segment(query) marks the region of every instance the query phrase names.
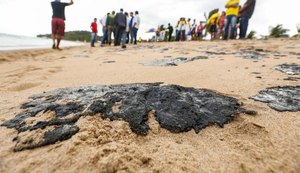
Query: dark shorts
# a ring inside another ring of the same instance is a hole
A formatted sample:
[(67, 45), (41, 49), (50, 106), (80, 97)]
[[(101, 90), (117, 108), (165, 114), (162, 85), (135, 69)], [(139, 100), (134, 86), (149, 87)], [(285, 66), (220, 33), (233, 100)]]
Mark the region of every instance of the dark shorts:
[(60, 36), (64, 36), (65, 24), (64, 20), (59, 18), (53, 18), (52, 21), (52, 34)]
[(217, 25), (211, 25), (210, 32), (213, 33), (217, 32)]

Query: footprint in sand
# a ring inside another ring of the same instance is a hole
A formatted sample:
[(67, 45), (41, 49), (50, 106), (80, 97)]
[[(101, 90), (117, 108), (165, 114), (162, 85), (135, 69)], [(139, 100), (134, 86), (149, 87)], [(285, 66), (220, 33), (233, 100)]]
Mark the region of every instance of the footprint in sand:
[(37, 86), (38, 86), (42, 83), (23, 83), (18, 85), (17, 85), (8, 89), (10, 91), (21, 91), (36, 87)]
[[(41, 68), (34, 66), (30, 65), (32, 66), (27, 66), (23, 68), (16, 69), (8, 72), (4, 75), (5, 79), (1, 84), (1, 88), (5, 90), (5, 88), (10, 91), (21, 91), (25, 90), (41, 85), (43, 81), (47, 80), (49, 76), (50, 76), (61, 71), (62, 71), (62, 67), (58, 66), (51, 67), (45, 68)], [(34, 82), (27, 82), (29, 81), (36, 81)]]
[(54, 67), (50, 67), (52, 68), (47, 71), (51, 73), (53, 73), (51, 74), (57, 73), (61, 71), (62, 71), (62, 67), (58, 66)]

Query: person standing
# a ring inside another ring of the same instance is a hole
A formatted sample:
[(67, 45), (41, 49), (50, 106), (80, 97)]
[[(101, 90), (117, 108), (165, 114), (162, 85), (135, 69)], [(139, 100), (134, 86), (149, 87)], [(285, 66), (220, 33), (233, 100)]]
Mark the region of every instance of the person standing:
[(129, 42), (130, 37), (129, 39), (130, 32), (130, 26), (129, 28), (130, 24), (130, 18), (128, 12), (125, 12), (125, 15), (127, 19), (126, 30), (126, 44), (130, 43)]
[(198, 26), (197, 27), (197, 40), (200, 39), (198, 40), (202, 40), (203, 36), (203, 34), (204, 26), (203, 26), (201, 21), (200, 21)]
[(135, 16), (133, 22), (133, 28), (132, 26), (133, 30), (134, 43), (136, 46), (137, 42), (137, 33), (140, 25), (140, 21), (141, 21), (139, 16), (139, 12), (137, 11), (135, 11)]
[(176, 26), (175, 27), (175, 35), (176, 33), (175, 37), (175, 41), (179, 41), (180, 39), (180, 29), (181, 17), (178, 21)]
[(173, 30), (174, 30), (170, 23), (168, 23), (168, 32), (169, 30), (168, 35), (168, 41), (170, 42), (172, 38)]
[(106, 42), (107, 44), (107, 36), (108, 38), (106, 23), (107, 18), (110, 14), (111, 13), (107, 13), (101, 20), (100, 18), (100, 22), (102, 25), (102, 30), (103, 34), (101, 42), (101, 43), (102, 48), (105, 44)]
[(256, 0), (247, 0), (246, 2), (240, 10), (240, 15), (239, 13), (240, 19), (240, 33), (239, 38), (241, 39), (245, 39), (247, 32), (249, 21), (249, 20), (252, 16), (255, 8)]
[(133, 29), (133, 23), (134, 17), (133, 12), (130, 12), (130, 16), (129, 27), (130, 40), (130, 44), (133, 44), (133, 36), (134, 38)]
[[(55, 49), (61, 50), (59, 46), (60, 46), (60, 42), (62, 38), (64, 35), (65, 27), (65, 23), (64, 21), (66, 20), (65, 15), (65, 7), (73, 4), (74, 3), (73, 0), (69, 0), (71, 1), (68, 3), (63, 3), (59, 1), (61, 0), (56, 0), (52, 2), (51, 1), (52, 11), (53, 9), (52, 22), (52, 37), (53, 43), (52, 48)], [(55, 40), (57, 41), (55, 44)]]
[(180, 41), (185, 41), (186, 39), (186, 32), (187, 26), (188, 26), (186, 21), (185, 18), (181, 18), (181, 21), (179, 26), (180, 34)]
[(219, 28), (218, 33), (219, 31), (218, 36), (220, 40), (222, 36), (223, 38), (224, 30), (226, 16), (226, 12), (224, 11), (222, 11), (219, 22)]
[(186, 28), (186, 34), (187, 36), (186, 37), (188, 41), (190, 41), (192, 37), (191, 31), (192, 27), (190, 22), (191, 20), (192, 19), (188, 18)]
[(126, 33), (125, 35), (126, 31), (127, 19), (125, 15), (124, 13), (123, 15), (123, 9), (121, 8), (119, 13), (116, 14), (114, 22), (116, 27), (116, 31), (114, 43), (115, 46), (119, 46), (121, 42), (122, 39), (122, 48), (126, 48), (126, 44), (125, 46), (126, 40)]
[(197, 39), (196, 28), (197, 30), (196, 18), (195, 20), (194, 18), (193, 23), (191, 27), (191, 30), (192, 40), (196, 40)]
[(111, 40), (111, 37), (113, 36), (111, 36), (115, 29), (114, 27), (115, 11), (112, 11), (112, 14), (108, 15), (107, 17), (106, 24), (107, 32), (107, 36), (108, 44), (111, 45), (112, 38)]
[(94, 18), (94, 21), (92, 22), (90, 27), (92, 31), (91, 34), (91, 47), (95, 47), (95, 45), (94, 44), (97, 39), (97, 31), (98, 33), (97, 26), (97, 18)]
[(235, 27), (237, 22), (237, 18), (239, 11), (239, 4), (240, 0), (230, 0), (226, 3), (225, 8), (227, 8), (226, 15), (225, 27), (224, 32), (223, 40), (227, 40), (228, 36), (229, 29), (230, 27), (230, 39), (234, 39), (235, 31)]

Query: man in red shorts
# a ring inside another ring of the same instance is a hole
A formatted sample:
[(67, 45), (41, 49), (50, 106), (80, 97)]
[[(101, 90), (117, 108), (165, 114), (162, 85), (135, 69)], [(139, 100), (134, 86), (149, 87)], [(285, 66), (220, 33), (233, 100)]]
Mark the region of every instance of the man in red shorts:
[[(51, 4), (53, 12), (52, 19), (52, 36), (53, 44), (52, 48), (55, 49), (61, 50), (59, 46), (60, 44), (61, 39), (64, 35), (65, 26), (65, 22), (64, 21), (66, 20), (65, 15), (65, 7), (73, 4), (73, 0), (70, 0), (70, 3), (63, 3), (59, 1), (61, 0), (54, 0)], [(55, 44), (55, 39), (57, 40), (57, 44)]]

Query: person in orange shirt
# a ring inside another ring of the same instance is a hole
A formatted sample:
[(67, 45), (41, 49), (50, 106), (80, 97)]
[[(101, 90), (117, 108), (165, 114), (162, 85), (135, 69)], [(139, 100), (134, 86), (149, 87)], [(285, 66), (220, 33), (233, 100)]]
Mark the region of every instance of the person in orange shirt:
[(226, 15), (226, 20), (225, 24), (223, 40), (227, 40), (228, 36), (229, 29), (230, 27), (230, 39), (234, 39), (235, 31), (235, 27), (237, 22), (237, 18), (239, 11), (239, 4), (240, 0), (229, 0), (226, 4), (225, 8), (227, 8)]

